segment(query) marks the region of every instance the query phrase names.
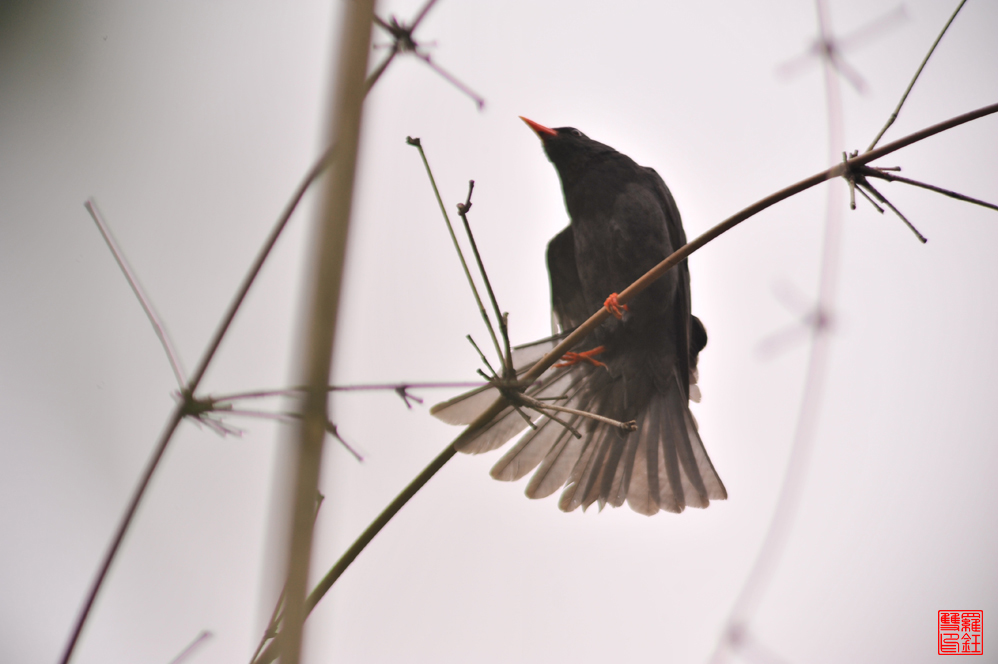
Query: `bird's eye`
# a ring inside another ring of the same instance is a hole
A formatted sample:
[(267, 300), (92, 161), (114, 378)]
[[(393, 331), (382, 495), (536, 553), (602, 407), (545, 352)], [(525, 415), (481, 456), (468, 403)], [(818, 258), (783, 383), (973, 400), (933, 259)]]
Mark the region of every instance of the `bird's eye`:
[(576, 129), (574, 129), (572, 133), (573, 133), (574, 136), (579, 137), (583, 137), (583, 136), (582, 132)]

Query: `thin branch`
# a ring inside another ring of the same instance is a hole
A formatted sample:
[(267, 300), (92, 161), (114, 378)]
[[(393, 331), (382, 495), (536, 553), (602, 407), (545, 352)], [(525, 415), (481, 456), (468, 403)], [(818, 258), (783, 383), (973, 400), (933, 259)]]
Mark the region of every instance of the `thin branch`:
[(403, 53), (411, 53), (422, 60), (442, 77), (472, 99), (481, 111), (486, 101), (475, 93), (462, 82), (439, 66), (432, 62), (430, 55), (419, 48), (427, 42), (416, 42), (413, 33), (437, 0), (429, 0), (424, 6), (411, 25), (401, 21), (391, 16), (388, 22), (375, 15), (374, 22), (392, 36), (393, 42), (391, 46), (392, 51), (389, 60), (396, 54)]
[(491, 377), (486, 375), (480, 371), (487, 380), (493, 380), (498, 378), (497, 374), (478, 345), (469, 334), (466, 338), (478, 353), (480, 358), (489, 370)]
[[(475, 387), (480, 387), (484, 383), (468, 381), (456, 381), (454, 382), (405, 382), (401, 383), (344, 385), (345, 386), (332, 385), (327, 388), (327, 392), (346, 391), (392, 391), (397, 392), (412, 389), (445, 389)], [(210, 398), (217, 404), (239, 400), (290, 396), (301, 393), (307, 389), (303, 386), (294, 386), (288, 388), (269, 390), (263, 390), (234, 393)], [(410, 398), (416, 399), (411, 394)]]
[[(558, 417), (552, 413), (542, 413), (550, 419), (569, 431), (575, 438), (580, 439), (582, 438), (582, 434), (573, 426), (573, 423), (567, 422)], [(532, 424), (532, 427), (536, 430), (536, 426)], [(518, 392), (513, 394), (519, 394)]]
[(185, 402), (175, 407), (157, 444), (119, 525), (83, 604), (60, 662), (65, 664), (69, 662), (84, 625), (114, 558), (122, 542), (139, 504), (175, 430), (185, 415)]
[(857, 181), (857, 185), (862, 189), (867, 189), (882, 203), (891, 209), (909, 228), (923, 244), (927, 243), (927, 239), (918, 230), (906, 217), (867, 180), (864, 177), (861, 181)]
[(838, 49), (842, 51), (860, 46), (869, 41), (873, 38), (882, 34), (888, 29), (896, 25), (907, 18), (905, 6), (901, 4), (849, 34), (837, 39)]
[(197, 647), (198, 647), (205, 641), (213, 636), (212, 631), (204, 630), (182, 651), (175, 658), (171, 660), (170, 664), (178, 664), (191, 655)]
[(163, 347), (175, 375), (178, 384), (182, 389), (186, 382), (185, 374), (181, 366), (179, 356), (165, 327), (155, 311), (151, 302), (138, 280), (105, 221), (97, 206), (95, 199), (91, 197), (83, 204), (90, 214), (142, 307), (150, 321)]
[(871, 143), (866, 152), (872, 151), (884, 134), (897, 118), (901, 109), (919, 76), (945, 33), (967, 0), (962, 0), (959, 4), (932, 45), (908, 86), (894, 111), (890, 116), (884, 127), (880, 131)]
[(410, 27), (410, 31), (414, 31), (419, 25), (431, 9), (435, 4), (437, 0), (428, 0), (424, 6), (416, 17), (413, 21)]
[(426, 63), (432, 69), (475, 102), (479, 110), (483, 109), (485, 105), (485, 100), (457, 78), (432, 61), (431, 57), (429, 54), (416, 51), (415, 55)]
[(984, 207), (994, 210), (998, 210), (998, 205), (992, 204), (985, 201), (966, 196), (953, 191), (922, 182), (899, 176), (893, 175), (883, 169), (866, 168), (859, 171), (864, 175), (885, 180), (889, 182), (899, 182), (929, 190), (952, 198)]
[[(850, 169), (862, 165), (946, 130), (991, 114), (998, 113), (998, 104), (993, 104), (921, 130), (878, 149), (853, 158), (783, 189), (740, 211), (680, 248), (619, 294), (618, 299), (622, 304), (629, 301), (694, 252), (745, 220), (781, 201), (828, 180), (842, 176)], [(385, 509), (370, 525), (329, 571), (308, 597), (306, 604), (310, 612), (353, 561), (391, 519), (456, 453), (457, 446), (471, 438), (505, 408), (509, 405), (507, 400), (500, 396), (465, 428)], [(562, 357), (565, 351), (573, 347), (597, 327), (610, 315), (605, 308), (601, 308), (540, 360), (521, 378), (521, 382), (532, 382)], [(281, 639), (279, 635), (257, 659), (255, 664), (266, 664), (275, 660), (280, 654)]]
[[(857, 187), (854, 185), (851, 190), (858, 190), (863, 197), (876, 209), (879, 213), (884, 214), (885, 210), (873, 200), (867, 192), (861, 187)], [(853, 210), (855, 207), (853, 204)]]
[(337, 426), (327, 419), (326, 427), (326, 431), (332, 435), (345, 449), (355, 457), (358, 462), (364, 462), (364, 457), (339, 434)]
[(269, 640), (278, 636), (278, 628), (282, 614), (283, 603), (285, 592), (285, 587), (282, 588), (267, 626), (253, 655), (250, 660), (250, 664), (254, 663)]
[[(283, 617), (283, 606), (286, 589), (286, 583), (282, 588), (277, 600), (266, 629), (253, 655), (250, 660), (250, 663), (254, 662), (269, 640), (277, 636), (278, 632), (278, 628)], [(323, 494), (317, 492), (317, 496), (314, 521), (317, 520), (318, 515), (325, 498)]]
[(550, 417), (549, 411), (562, 412), (597, 421), (610, 425), (621, 430), (629, 432), (637, 430), (637, 424), (634, 420), (626, 422), (619, 421), (590, 412), (551, 404), (544, 403), (525, 394), (519, 393), (510, 396), (517, 400), (521, 400), (530, 407)]
[(443, 202), (427, 159), (419, 138), (407, 137), (406, 143), (417, 148), (423, 162), (440, 209), (443, 215), (448, 231), (470, 287), (472, 291), (482, 317), (488, 329), (498, 356), (502, 358), (503, 354), (500, 348), (495, 332), (472, 277)]
[[(894, 9), (851, 33), (843, 37), (831, 39), (825, 34), (813, 41), (809, 48), (802, 54), (778, 66), (776, 73), (780, 77), (788, 78), (794, 75), (812, 62), (811, 58), (815, 56), (834, 58), (838, 60), (839, 64), (843, 61), (841, 55), (845, 51), (859, 46), (885, 31), (899, 20), (906, 18), (905, 10), (902, 4)], [(859, 83), (865, 86), (864, 82)]]
[(461, 218), (478, 266), (484, 282), (498, 322), (505, 349), (505, 360), (501, 357), (504, 366), (503, 377), (507, 379), (515, 379), (515, 371), (512, 365), (511, 352), (508, 330), (507, 317), (502, 314), (482, 260), (467, 218), (467, 214), (472, 207), (471, 198), (474, 187), (474, 180), (470, 180), (467, 198), (465, 203), (457, 205), (458, 213)]
[(409, 399), (423, 405), (424, 399), (408, 393), (406, 386), (399, 386), (394, 390), (398, 396), (402, 399), (408, 409), (413, 409)]
[(382, 62), (375, 71), (371, 73), (365, 83), (365, 94), (370, 91), (380, 78), (384, 72), (393, 61), (398, 52), (394, 47), (387, 57)]

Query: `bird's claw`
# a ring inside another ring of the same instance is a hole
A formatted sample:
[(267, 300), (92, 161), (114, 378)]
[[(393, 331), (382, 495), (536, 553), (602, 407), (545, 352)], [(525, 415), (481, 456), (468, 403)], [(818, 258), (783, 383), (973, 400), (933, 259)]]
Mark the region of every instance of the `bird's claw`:
[(606, 350), (604, 346), (598, 346), (588, 351), (580, 352), (566, 352), (562, 357), (560, 362), (554, 365), (557, 368), (569, 367), (581, 362), (587, 362), (598, 367), (606, 367), (606, 365), (592, 357), (602, 353)]
[(604, 306), (609, 313), (619, 320), (621, 320), (623, 316), (623, 311), (629, 311), (629, 307), (625, 304), (621, 305), (618, 300), (618, 293), (611, 293), (609, 297), (605, 300)]

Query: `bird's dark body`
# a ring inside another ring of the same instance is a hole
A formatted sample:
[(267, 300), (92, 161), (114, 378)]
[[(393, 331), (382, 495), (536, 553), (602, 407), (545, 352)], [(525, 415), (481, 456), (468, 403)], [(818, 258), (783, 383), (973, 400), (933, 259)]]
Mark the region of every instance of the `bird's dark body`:
[[(497, 479), (516, 479), (539, 467), (527, 488), (528, 496), (541, 497), (568, 483), (558, 506), (567, 511), (596, 502), (618, 506), (626, 500), (636, 511), (650, 515), (661, 509), (680, 512), (686, 506), (706, 507), (711, 499), (724, 499), (727, 494), (704, 449), (688, 406), (698, 355), (707, 342), (704, 328), (691, 313), (689, 272), (685, 260), (632, 300), (620, 320), (610, 317), (575, 350), (605, 347), (598, 359), (605, 367), (584, 363), (549, 370), (536, 395), (560, 396), (573, 407), (620, 421), (636, 420), (638, 429), (633, 433), (577, 416), (569, 422), (584, 434), (581, 441), (544, 417), (535, 431), (528, 432), (492, 470)], [(559, 174), (571, 223), (550, 241), (547, 253), (554, 316), (562, 331), (574, 329), (602, 307), (610, 294), (619, 293), (686, 242), (679, 211), (665, 183), (655, 171), (569, 127), (549, 129), (528, 121), (543, 143), (545, 151)], [(479, 452), (499, 446), (516, 428), (516, 413), (509, 412), (483, 433), (482, 442), (464, 451)]]
[[(575, 328), (601, 307), (609, 294), (620, 292), (686, 242), (678, 211), (670, 193), (655, 170), (641, 167), (624, 155), (600, 145), (608, 151), (598, 153), (590, 166), (562, 188), (572, 224), (552, 240), (548, 253), (549, 274), (570, 274), (568, 263), (574, 263), (578, 281), (552, 277), (552, 305), (563, 329)], [(678, 349), (688, 347), (690, 316), (689, 276), (685, 261), (679, 268), (668, 273), (636, 298), (624, 322), (609, 321), (597, 332), (596, 343), (607, 346), (608, 359), (623, 349), (635, 350), (639, 347), (676, 357), (684, 371), (688, 371), (688, 363)]]

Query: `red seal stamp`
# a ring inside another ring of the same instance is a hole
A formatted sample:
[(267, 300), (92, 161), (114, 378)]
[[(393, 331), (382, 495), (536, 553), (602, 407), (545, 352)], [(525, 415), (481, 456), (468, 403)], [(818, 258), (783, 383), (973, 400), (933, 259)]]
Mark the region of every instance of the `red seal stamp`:
[(983, 611), (965, 610), (939, 610), (938, 615), (938, 655), (983, 655)]

